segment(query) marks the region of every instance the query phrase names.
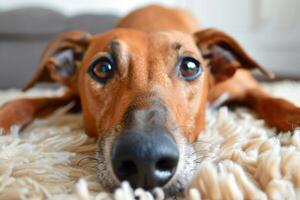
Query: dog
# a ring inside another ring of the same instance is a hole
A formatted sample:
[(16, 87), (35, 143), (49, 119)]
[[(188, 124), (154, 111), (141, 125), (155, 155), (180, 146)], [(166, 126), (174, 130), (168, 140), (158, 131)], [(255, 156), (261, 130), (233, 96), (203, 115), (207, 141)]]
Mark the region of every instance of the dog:
[(40, 83), (58, 83), (64, 85), (66, 89), (62, 96), (30, 99), (19, 99), (5, 104), (0, 110), (0, 126), (5, 132), (9, 132), (11, 126), (16, 124), (23, 127), (36, 118), (47, 116), (59, 107), (75, 101), (81, 106), (86, 134), (98, 138), (96, 158), (99, 181), (105, 189), (112, 190), (126, 179), (134, 188), (141, 187), (148, 190), (161, 186), (168, 195), (173, 195), (183, 190), (193, 176), (196, 167), (193, 144), (205, 127), (205, 109), (223, 99), (222, 103), (238, 102), (252, 109), (270, 126), (276, 127), (278, 131), (289, 131), (300, 125), (300, 108), (283, 99), (271, 97), (251, 74), (251, 70), (257, 69), (269, 78), (273, 78), (273, 74), (256, 63), (233, 38), (221, 31), (210, 28), (202, 28), (193, 16), (184, 10), (166, 8), (156, 5), (152, 5), (134, 11), (120, 20), (112, 30), (96, 35), (78, 31), (60, 33), (49, 45), (41, 56), (38, 70), (30, 83), (24, 87), (24, 92)]

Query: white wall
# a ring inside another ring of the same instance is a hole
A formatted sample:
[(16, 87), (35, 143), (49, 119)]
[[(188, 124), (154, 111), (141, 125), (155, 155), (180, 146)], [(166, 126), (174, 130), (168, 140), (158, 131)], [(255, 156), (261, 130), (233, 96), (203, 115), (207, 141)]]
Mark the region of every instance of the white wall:
[(89, 12), (93, 12), (97, 13), (102, 12), (111, 12), (122, 15), (137, 7), (145, 5), (151, 3), (160, 3), (171, 6), (174, 5), (174, 0), (115, 0), (0, 0), (0, 10), (4, 10), (25, 6), (42, 6), (55, 9), (61, 11), (67, 15), (74, 15), (80, 13)]
[(111, 12), (122, 15), (137, 7), (151, 3), (159, 3), (171, 6), (179, 6), (190, 10), (200, 21), (203, 26), (217, 27), (229, 33), (239, 40), (247, 50), (263, 65), (278, 73), (289, 76), (291, 75), (300, 76), (300, 11), (300, 0), (54, 0), (0, 0), (0, 10), (6, 10), (18, 7), (27, 6), (41, 6), (48, 7), (59, 10), (68, 15), (73, 15), (84, 12)]

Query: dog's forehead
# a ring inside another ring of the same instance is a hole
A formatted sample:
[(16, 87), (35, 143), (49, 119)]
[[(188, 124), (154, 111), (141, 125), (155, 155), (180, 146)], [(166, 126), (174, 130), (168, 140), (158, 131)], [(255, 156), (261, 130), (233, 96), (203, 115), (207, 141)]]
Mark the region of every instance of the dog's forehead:
[(175, 50), (180, 48), (186, 51), (194, 52), (195, 54), (199, 53), (192, 37), (188, 34), (176, 31), (170, 30), (163, 31), (145, 32), (137, 30), (131, 29), (114, 29), (106, 33), (94, 36), (91, 44), (91, 48), (95, 51), (101, 51), (109, 49), (113, 45), (117, 44), (118, 45), (123, 46), (123, 50), (127, 50), (131, 52), (128, 53), (141, 53), (145, 50), (155, 50), (161, 52), (169, 53), (169, 51), (163, 51), (168, 49)]
[(157, 46), (159, 49), (161, 46), (165, 46), (169, 48), (173, 48), (177, 49), (181, 48), (185, 50), (193, 51), (197, 51), (197, 49), (194, 41), (192, 37), (188, 34), (181, 32), (170, 30), (168, 31), (160, 31), (152, 32), (148, 33), (149, 43), (150, 41), (151, 46)]

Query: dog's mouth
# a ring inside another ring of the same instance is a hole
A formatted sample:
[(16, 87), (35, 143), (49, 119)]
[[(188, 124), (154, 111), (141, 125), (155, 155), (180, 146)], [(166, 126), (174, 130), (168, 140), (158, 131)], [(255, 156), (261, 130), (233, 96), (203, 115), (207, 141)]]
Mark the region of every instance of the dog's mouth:
[(116, 127), (109, 135), (98, 139), (96, 159), (97, 157), (97, 173), (98, 179), (103, 188), (111, 192), (118, 187), (122, 181), (128, 181), (133, 188), (142, 188), (149, 191), (157, 187), (161, 187), (167, 196), (172, 196), (182, 192), (187, 185), (191, 180), (197, 168), (196, 156), (194, 148), (178, 130), (171, 134), (161, 131), (161, 129), (153, 128), (143, 131), (143, 134), (135, 130), (129, 130), (121, 131), (121, 127)]

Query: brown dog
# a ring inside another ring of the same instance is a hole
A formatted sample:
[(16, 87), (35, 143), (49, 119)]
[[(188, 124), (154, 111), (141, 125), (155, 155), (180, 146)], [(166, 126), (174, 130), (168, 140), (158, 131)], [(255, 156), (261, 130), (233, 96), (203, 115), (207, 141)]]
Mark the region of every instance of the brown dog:
[(158, 6), (150, 6), (131, 13), (120, 21), (115, 28), (107, 32), (93, 36), (84, 32), (66, 32), (61, 34), (50, 43), (42, 56), (39, 69), (32, 81), (25, 87), (24, 91), (41, 82), (57, 82), (65, 85), (67, 89), (64, 95), (60, 97), (17, 100), (6, 104), (0, 111), (0, 126), (7, 132), (13, 124), (24, 126), (35, 118), (47, 115), (60, 106), (79, 98), (82, 109), (85, 129), (88, 135), (99, 138), (97, 155), (99, 180), (106, 189), (113, 189), (123, 180), (127, 180), (135, 187), (150, 189), (160, 185), (170, 194), (180, 191), (192, 177), (196, 164), (192, 155), (193, 149), (191, 144), (203, 130), (205, 126), (205, 109), (207, 104), (211, 104), (223, 94), (227, 94), (226, 102), (238, 101), (254, 109), (269, 125), (274, 126), (280, 131), (286, 131), (300, 125), (300, 109), (287, 101), (270, 97), (248, 71), (256, 68), (269, 77), (273, 76), (251, 59), (234, 39), (219, 30), (200, 28), (194, 18), (184, 11), (169, 9)]

